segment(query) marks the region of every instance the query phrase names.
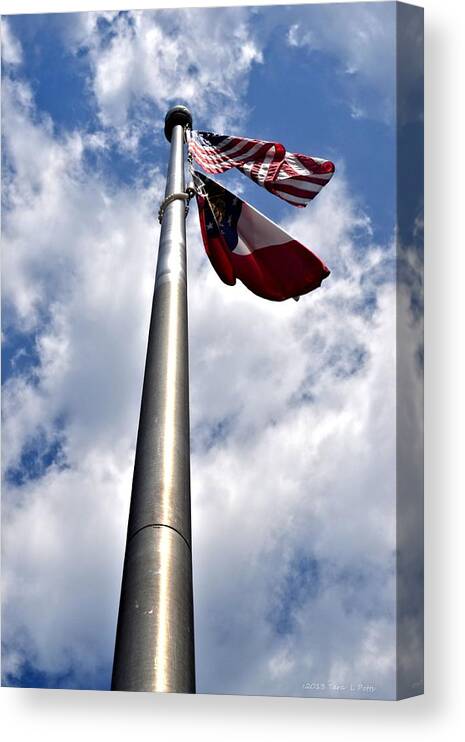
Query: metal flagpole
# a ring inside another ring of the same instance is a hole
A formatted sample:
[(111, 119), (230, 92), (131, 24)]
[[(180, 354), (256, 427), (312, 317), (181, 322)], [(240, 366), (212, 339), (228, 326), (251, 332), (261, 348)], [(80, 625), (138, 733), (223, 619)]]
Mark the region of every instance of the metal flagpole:
[(186, 264), (184, 153), (185, 126), (192, 126), (191, 112), (183, 106), (174, 106), (165, 117), (165, 134), (171, 145), (164, 204), (161, 209), (162, 222), (138, 434), (112, 679), (112, 690), (179, 692), (195, 693), (191, 535), (187, 295)]

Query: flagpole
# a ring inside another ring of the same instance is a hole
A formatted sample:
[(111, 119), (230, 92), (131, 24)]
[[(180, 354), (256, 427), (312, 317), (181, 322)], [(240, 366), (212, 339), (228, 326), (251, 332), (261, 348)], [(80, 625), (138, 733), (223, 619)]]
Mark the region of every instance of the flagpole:
[(150, 691), (195, 693), (190, 493), (188, 342), (185, 215), (184, 146), (185, 127), (192, 125), (191, 112), (183, 106), (176, 106), (168, 111), (165, 120), (165, 134), (171, 146), (161, 230), (138, 433), (112, 678), (112, 690)]

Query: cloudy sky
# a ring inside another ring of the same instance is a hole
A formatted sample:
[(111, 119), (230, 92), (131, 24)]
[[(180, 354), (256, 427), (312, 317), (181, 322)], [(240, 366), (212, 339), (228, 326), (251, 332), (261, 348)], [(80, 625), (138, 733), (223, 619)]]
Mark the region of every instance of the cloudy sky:
[[(197, 686), (198, 692), (393, 698), (396, 691), (396, 492), (396, 244), (399, 228), (404, 243), (409, 287), (420, 291), (414, 245), (421, 237), (421, 204), (411, 204), (419, 219), (399, 225), (396, 218), (395, 11), (393, 3), (355, 5), (262, 7), (12, 16), (2, 19), (3, 236), (3, 681), (6, 685), (109, 689), (144, 362), (159, 232), (156, 214), (163, 193), (168, 151), (162, 128), (165, 111), (176, 102), (190, 105), (196, 128), (281, 141), (290, 150), (334, 160), (337, 175), (307, 209), (295, 209), (234, 172), (219, 178), (320, 255), (333, 272), (320, 289), (296, 302), (272, 303), (220, 282), (203, 253), (195, 205), (188, 218), (193, 547)], [(420, 363), (418, 303), (405, 293), (406, 377), (414, 388)], [(418, 124), (407, 104), (402, 109), (412, 132)], [(410, 422), (419, 409), (417, 397), (405, 410)]]

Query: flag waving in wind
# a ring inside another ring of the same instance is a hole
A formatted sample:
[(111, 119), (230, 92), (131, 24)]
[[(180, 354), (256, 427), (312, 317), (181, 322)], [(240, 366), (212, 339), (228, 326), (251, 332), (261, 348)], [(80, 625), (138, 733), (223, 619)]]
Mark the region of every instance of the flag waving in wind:
[(198, 172), (193, 172), (203, 240), (206, 252), (217, 273), (226, 284), (235, 285), (237, 277), (254, 293), (261, 297), (276, 301), (296, 298), (317, 288), (330, 272), (324, 263), (311, 251), (254, 208), (214, 181)]
[(222, 172), (235, 167), (269, 191), (297, 207), (303, 207), (318, 194), (321, 189), (330, 181), (335, 169), (334, 164), (328, 160), (295, 153), (288, 153), (281, 143), (237, 137), (224, 136), (213, 133), (193, 130), (188, 137), (189, 153), (206, 172), (213, 174)]

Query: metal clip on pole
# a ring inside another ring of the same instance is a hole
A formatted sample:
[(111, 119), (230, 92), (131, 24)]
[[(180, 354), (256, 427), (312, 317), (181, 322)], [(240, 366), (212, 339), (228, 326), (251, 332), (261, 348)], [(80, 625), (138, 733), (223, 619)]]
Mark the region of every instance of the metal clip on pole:
[(189, 202), (193, 194), (189, 193), (190, 189), (187, 189), (187, 192), (174, 193), (165, 198), (161, 204), (159, 208), (158, 215), (158, 220), (160, 224), (162, 223), (165, 210), (168, 205), (174, 201), (178, 199), (184, 200), (187, 202), (185, 210), (185, 216), (187, 216), (189, 209)]

